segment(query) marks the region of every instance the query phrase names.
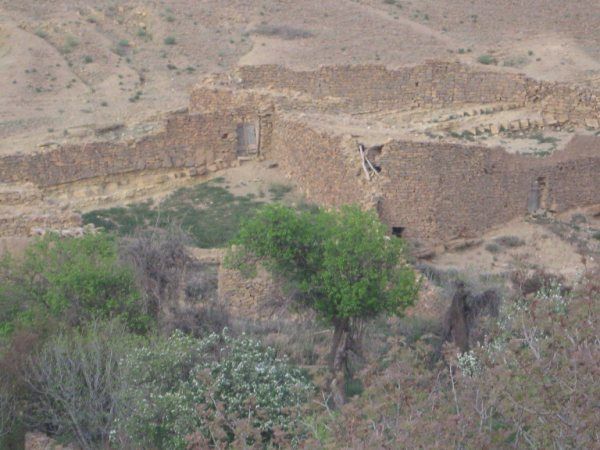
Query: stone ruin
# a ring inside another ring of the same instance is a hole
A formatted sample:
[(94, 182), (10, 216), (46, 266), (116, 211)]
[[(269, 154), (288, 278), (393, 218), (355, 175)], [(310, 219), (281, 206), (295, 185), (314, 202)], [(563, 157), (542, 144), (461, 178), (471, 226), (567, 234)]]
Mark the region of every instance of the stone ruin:
[[(589, 87), (534, 80), (521, 74), (479, 70), (456, 63), (433, 62), (392, 70), (379, 66), (331, 66), (301, 73), (276, 66), (243, 66), (232, 73), (209, 76), (193, 89), (188, 110), (167, 113), (159, 124), (137, 134), (122, 125), (100, 127), (93, 138), (56, 144), (31, 152), (16, 152), (0, 157), (0, 235), (24, 235), (46, 223), (53, 227), (77, 227), (79, 218), (72, 210), (98, 207), (171, 187), (179, 180), (198, 179), (253, 158), (275, 161), (312, 201), (327, 206), (355, 203), (375, 208), (392, 233), (431, 244), (472, 237), (515, 218), (542, 211), (555, 212), (600, 203), (600, 90)], [(512, 152), (499, 142), (515, 134), (561, 132), (565, 144), (548, 155)]]

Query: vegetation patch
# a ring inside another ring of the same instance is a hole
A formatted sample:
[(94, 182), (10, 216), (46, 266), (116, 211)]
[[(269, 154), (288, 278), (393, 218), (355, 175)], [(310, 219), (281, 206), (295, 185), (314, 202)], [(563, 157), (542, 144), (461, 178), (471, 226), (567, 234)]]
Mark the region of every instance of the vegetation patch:
[(291, 40), (309, 38), (313, 36), (312, 32), (287, 26), (265, 25), (260, 25), (253, 30), (255, 34), (271, 37), (276, 37), (280, 38), (284, 40)]
[(517, 236), (508, 235), (506, 236), (501, 236), (494, 239), (494, 242), (502, 247), (511, 248), (519, 247), (525, 245), (525, 241)]
[[(151, 201), (134, 203), (127, 206), (93, 211), (83, 215), (83, 221), (122, 235), (131, 235), (139, 228), (156, 227), (165, 229), (175, 223), (191, 236), (193, 245), (204, 248), (222, 247), (237, 234), (242, 220), (252, 216), (265, 203), (254, 199), (253, 195), (236, 196), (225, 187), (223, 178), (219, 178), (191, 187), (181, 188), (156, 205)], [(273, 198), (280, 199), (284, 190), (278, 187), (273, 192)]]
[(493, 65), (497, 64), (497, 59), (491, 55), (487, 54), (483, 54), (478, 57), (477, 60), (480, 64), (489, 65)]

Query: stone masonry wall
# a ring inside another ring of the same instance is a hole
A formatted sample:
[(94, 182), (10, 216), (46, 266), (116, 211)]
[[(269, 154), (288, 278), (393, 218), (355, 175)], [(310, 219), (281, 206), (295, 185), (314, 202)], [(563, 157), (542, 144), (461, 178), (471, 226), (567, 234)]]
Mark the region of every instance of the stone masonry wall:
[(527, 203), (532, 187), (543, 178), (544, 208), (558, 212), (578, 206), (600, 203), (600, 138), (589, 136), (575, 138), (568, 148), (545, 158), (509, 154), (499, 148), (490, 148), (452, 144), (441, 144), (406, 142), (393, 142), (385, 146), (380, 162), (387, 180), (382, 186), (383, 199), (379, 206), (382, 219), (391, 226), (406, 227), (406, 235), (424, 238), (438, 238), (444, 240), (462, 237), (473, 237), (494, 226), (528, 214)]
[(600, 92), (589, 88), (573, 87), (564, 83), (556, 83), (534, 80), (523, 75), (503, 72), (480, 71), (458, 63), (440, 62), (431, 62), (418, 66), (389, 70), (382, 66), (334, 66), (322, 67), (314, 71), (293, 71), (276, 65), (242, 66), (237, 71), (237, 88), (248, 89), (268, 88), (285, 92), (299, 92), (311, 96), (316, 100), (339, 100), (334, 102), (321, 101), (309, 106), (327, 110), (336, 109), (365, 112), (389, 109), (436, 108), (472, 104), (502, 103), (539, 109), (548, 125), (558, 125), (569, 124), (582, 127), (600, 128)]
[(252, 66), (242, 66), (238, 70), (239, 87), (243, 89), (264, 88), (297, 91), (311, 95), (316, 99), (335, 97), (346, 99), (346, 108), (361, 110), (378, 109), (399, 109), (441, 107), (457, 104), (474, 103), (493, 103), (502, 102), (524, 104), (526, 100), (526, 76), (494, 72), (481, 72), (470, 70), (466, 66), (455, 63), (436, 62), (391, 71), (382, 66), (334, 66), (322, 67), (314, 71), (293, 71), (275, 65)]
[(360, 177), (360, 164), (358, 158), (352, 158), (352, 151), (357, 151), (355, 145), (351, 139), (346, 139), (341, 136), (317, 131), (305, 124), (287, 117), (276, 115), (273, 120), (273, 132), (271, 149), (267, 157), (275, 160), (298, 185), (304, 192), (308, 199), (317, 203), (329, 206), (339, 206), (350, 203), (360, 203), (365, 200), (368, 187), (364, 185)]
[(170, 168), (197, 168), (199, 172), (229, 166), (236, 158), (236, 126), (239, 114), (234, 110), (230, 111), (201, 114), (173, 113), (166, 120), (166, 127), (163, 132), (128, 141), (109, 141), (67, 145), (52, 150), (27, 154), (15, 154), (0, 158), (0, 183), (18, 182), (31, 182), (40, 187), (46, 187), (109, 175), (146, 170)]
[(542, 85), (539, 87), (540, 107), (542, 115), (546, 124), (555, 125), (567, 124), (595, 129), (600, 128), (600, 92), (596, 92), (589, 89), (580, 88), (576, 88), (557, 83)]

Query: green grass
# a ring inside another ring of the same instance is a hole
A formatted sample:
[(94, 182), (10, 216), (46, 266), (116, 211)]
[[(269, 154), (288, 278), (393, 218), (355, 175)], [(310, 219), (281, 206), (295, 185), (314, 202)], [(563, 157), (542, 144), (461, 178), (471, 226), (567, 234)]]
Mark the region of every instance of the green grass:
[(492, 56), (488, 54), (486, 54), (479, 56), (477, 59), (478, 62), (482, 64), (487, 65), (497, 64), (497, 60)]
[(67, 54), (72, 52), (79, 44), (79, 40), (75, 37), (73, 36), (67, 36), (67, 37), (63, 46), (60, 51), (64, 54)]
[[(134, 203), (127, 206), (93, 211), (83, 215), (84, 223), (90, 223), (122, 235), (131, 235), (137, 228), (155, 227), (166, 228), (175, 223), (190, 235), (198, 247), (209, 248), (225, 246), (229, 240), (235, 236), (242, 221), (255, 213), (265, 203), (255, 199), (255, 195), (236, 196), (229, 192), (223, 184), (223, 178), (219, 178), (191, 187), (181, 188), (156, 205), (151, 201)], [(273, 193), (273, 200), (280, 199)]]
[(288, 192), (289, 193), (292, 189), (292, 187), (288, 185), (278, 183), (274, 183), (269, 186), (268, 190), (271, 195), (272, 195), (273, 200), (278, 201), (282, 200)]

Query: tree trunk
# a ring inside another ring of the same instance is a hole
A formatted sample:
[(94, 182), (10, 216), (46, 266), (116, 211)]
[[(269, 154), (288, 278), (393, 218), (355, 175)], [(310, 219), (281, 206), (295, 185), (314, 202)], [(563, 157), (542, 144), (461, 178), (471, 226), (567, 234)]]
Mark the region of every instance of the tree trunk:
[(350, 328), (349, 319), (340, 319), (338, 320), (334, 320), (334, 332), (331, 350), (329, 358), (330, 369), (333, 375), (341, 371), (346, 366), (349, 334)]
[(348, 319), (334, 320), (334, 332), (331, 350), (329, 357), (330, 379), (328, 383), (334, 405), (337, 409), (346, 403), (345, 392), (345, 378), (347, 366), (348, 350), (350, 335), (350, 323)]

